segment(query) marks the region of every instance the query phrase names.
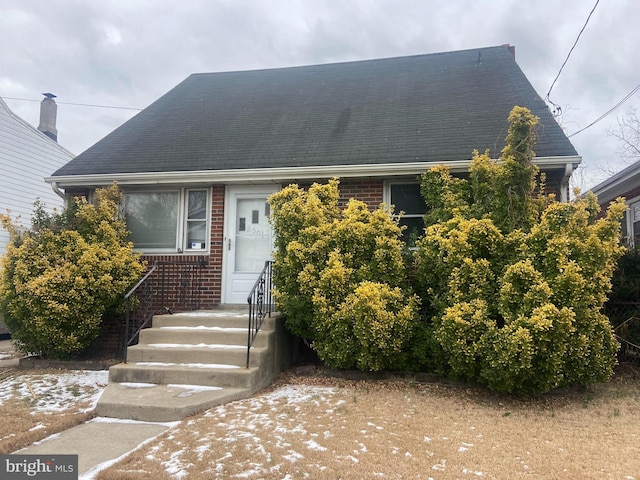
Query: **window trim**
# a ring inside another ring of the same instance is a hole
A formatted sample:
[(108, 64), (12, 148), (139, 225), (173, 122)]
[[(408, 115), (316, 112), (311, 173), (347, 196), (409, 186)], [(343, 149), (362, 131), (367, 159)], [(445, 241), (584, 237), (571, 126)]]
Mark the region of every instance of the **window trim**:
[[(134, 246), (134, 251), (149, 255), (168, 254), (188, 254), (192, 255), (205, 254), (209, 255), (211, 248), (211, 227), (212, 189), (209, 187), (168, 187), (164, 188), (136, 188), (123, 190), (124, 198), (128, 194), (178, 193), (178, 214), (174, 248), (149, 248), (145, 249)], [(188, 248), (187, 242), (188, 228), (188, 206), (189, 192), (200, 191), (206, 192), (206, 205), (205, 220), (206, 224), (205, 229), (205, 241), (206, 245), (204, 249), (194, 249)]]
[(627, 207), (626, 215), (624, 216), (622, 221), (626, 221), (626, 228), (627, 236), (621, 240), (630, 248), (634, 247), (636, 242), (635, 241), (636, 235), (640, 236), (640, 231), (635, 232), (633, 227), (634, 223), (634, 207), (640, 208), (640, 195), (624, 201)]
[[(411, 214), (403, 213), (400, 218), (400, 210), (396, 211), (396, 207), (393, 203), (391, 193), (393, 185), (420, 185), (421, 182), (417, 179), (406, 179), (404, 180), (398, 179), (396, 180), (388, 180), (384, 182), (383, 189), (383, 201), (386, 205), (388, 210), (391, 212), (391, 206), (394, 205), (394, 212), (391, 213), (393, 218), (397, 220), (399, 218), (403, 219), (410, 218), (418, 218), (423, 219), (427, 212), (416, 214)], [(415, 246), (409, 246), (409, 250), (415, 250)]]
[[(392, 201), (391, 194), (391, 187), (394, 185), (421, 185), (419, 180), (408, 180), (388, 180), (384, 182), (383, 191), (383, 201), (389, 210), (390, 212), (392, 204), (395, 208), (395, 206)], [(427, 213), (426, 211), (421, 214), (409, 214), (403, 213), (402, 216), (404, 218), (422, 218)], [(399, 211), (395, 211), (391, 214), (396, 219), (399, 215)]]

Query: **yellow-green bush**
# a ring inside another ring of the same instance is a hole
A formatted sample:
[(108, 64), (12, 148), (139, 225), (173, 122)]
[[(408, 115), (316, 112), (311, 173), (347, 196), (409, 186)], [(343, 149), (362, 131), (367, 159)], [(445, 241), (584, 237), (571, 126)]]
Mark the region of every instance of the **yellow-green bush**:
[(601, 219), (596, 199), (591, 194), (565, 204), (544, 193), (544, 178), (533, 163), (536, 120), (527, 109), (515, 106), (509, 118), (510, 126), (500, 162), (475, 151), (467, 180), (453, 177), (445, 167), (437, 167), (422, 175), (422, 193), (430, 209), (425, 218), (425, 235), (416, 242), (411, 286), (406, 284), (400, 230), (385, 208), (370, 212), (362, 202), (351, 201), (342, 212), (338, 207), (338, 181), (313, 186), (307, 191), (291, 185), (270, 199), (276, 242), (274, 283), (279, 308), (286, 313), (290, 330), (311, 340), (321, 359), (329, 366), (374, 370), (399, 368), (435, 370), (459, 378), (484, 383), (495, 391), (543, 393), (559, 386), (591, 383), (607, 379), (612, 374), (617, 346), (609, 321), (601, 312), (610, 289), (613, 270), (622, 251), (618, 237), (619, 221), (625, 208), (621, 201), (614, 202)]
[(19, 235), (6, 217), (2, 220), (13, 236), (3, 260), (0, 281), (0, 311), (15, 343), (25, 352), (36, 353), (49, 358), (64, 359), (84, 352), (100, 334), (103, 315), (117, 306), (128, 289), (139, 279), (144, 267), (128, 242), (126, 226), (119, 212), (120, 193), (115, 185), (107, 189), (97, 190), (93, 205), (80, 197), (60, 214), (47, 215), (42, 205), (36, 205), (31, 230)]
[(406, 358), (405, 352), (416, 320), (416, 299), (402, 291), (399, 287), (405, 286), (405, 269), (402, 257), (401, 230), (384, 205), (372, 212), (364, 203), (352, 199), (342, 211), (338, 208), (338, 180), (333, 180), (325, 185), (314, 184), (306, 191), (292, 184), (270, 198), (271, 214), (275, 237), (274, 270), (275, 297), (279, 310), (285, 313), (288, 328), (295, 334), (310, 340), (319, 357), (329, 366), (344, 368), (356, 367), (365, 370), (399, 367)]
[(439, 370), (456, 377), (485, 383), (493, 390), (509, 392), (544, 392), (560, 386), (591, 383), (607, 379), (612, 374), (617, 346), (611, 326), (601, 311), (611, 287), (611, 278), (618, 258), (623, 251), (619, 244), (619, 222), (625, 208), (622, 201), (614, 202), (603, 218), (598, 218), (599, 207), (593, 194), (565, 204), (543, 194), (543, 183), (533, 162), (536, 119), (525, 109), (515, 107), (510, 117), (511, 126), (500, 163), (476, 153), (471, 165), (469, 179), (453, 179), (445, 168), (434, 169), (423, 176), (422, 188), (426, 201), (433, 209), (426, 219), (428, 226), (422, 239), (418, 241), (415, 262), (416, 290), (422, 299), (424, 312), (432, 323), (431, 331), (441, 351)]

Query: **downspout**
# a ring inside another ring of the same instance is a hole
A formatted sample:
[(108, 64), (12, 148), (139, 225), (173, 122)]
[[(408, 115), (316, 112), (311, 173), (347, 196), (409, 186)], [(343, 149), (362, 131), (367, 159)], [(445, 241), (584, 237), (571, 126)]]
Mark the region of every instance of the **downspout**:
[(57, 182), (51, 182), (51, 187), (54, 192), (55, 193), (66, 202), (66, 196), (60, 189), (57, 184)]
[(573, 164), (567, 163), (565, 166), (565, 170), (564, 175), (561, 181), (560, 190), (560, 202), (570, 202), (570, 186), (569, 184), (570, 178), (573, 172)]

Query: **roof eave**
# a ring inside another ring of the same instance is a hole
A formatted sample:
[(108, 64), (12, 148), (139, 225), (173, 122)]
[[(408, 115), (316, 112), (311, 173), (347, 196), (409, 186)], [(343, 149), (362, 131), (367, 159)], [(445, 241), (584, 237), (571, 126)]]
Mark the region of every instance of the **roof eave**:
[(609, 178), (590, 189), (598, 198), (598, 200), (601, 205), (609, 202), (618, 197), (623, 196), (628, 192), (637, 186), (640, 182), (640, 162), (637, 162), (615, 174)]
[[(56, 176), (46, 177), (45, 181), (60, 188), (79, 187), (95, 187), (109, 185), (116, 181), (119, 185), (207, 184), (278, 184), (289, 181), (327, 179), (335, 177), (342, 178), (371, 177), (390, 177), (418, 175), (435, 166), (444, 165), (455, 173), (465, 172), (469, 170), (470, 160), (458, 160), (435, 163), (416, 162), (377, 164), (318, 166), (244, 169), (156, 172), (149, 172), (118, 174), (99, 174)], [(563, 168), (568, 164), (577, 165), (582, 160), (578, 155), (568, 157), (546, 157), (536, 158), (534, 163), (544, 169)]]

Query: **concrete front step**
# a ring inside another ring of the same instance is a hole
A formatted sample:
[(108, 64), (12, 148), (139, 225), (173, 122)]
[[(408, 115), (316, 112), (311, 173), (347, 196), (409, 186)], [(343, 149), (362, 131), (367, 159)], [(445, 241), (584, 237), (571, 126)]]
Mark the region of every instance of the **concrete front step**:
[(281, 351), (276, 347), (286, 343), (282, 320), (275, 317), (266, 319), (252, 347), (250, 368), (246, 368), (248, 314), (239, 312), (199, 311), (155, 316), (151, 327), (140, 332), (138, 345), (127, 348), (127, 363), (112, 366), (109, 371), (109, 383), (96, 408), (96, 415), (150, 421), (172, 421), (235, 399), (246, 398), (270, 383), (276, 374), (288, 365), (287, 349)]
[(157, 384), (115, 383), (110, 382), (103, 393), (96, 408), (96, 415), (103, 417), (111, 417), (153, 422), (162, 422), (175, 421), (216, 406), (232, 401), (249, 397), (251, 393), (246, 389), (239, 388), (207, 389), (197, 385), (177, 384), (161, 385)]
[(256, 382), (260, 369), (256, 367), (247, 368), (233, 365), (189, 363), (153, 362), (142, 362), (132, 363), (118, 364), (109, 369), (109, 382), (122, 383), (121, 382), (167, 384), (185, 384), (217, 387), (250, 388)]
[[(188, 363), (195, 363), (208, 364), (206, 363), (246, 366), (247, 349), (246, 345), (205, 344), (173, 344), (151, 343), (153, 344), (139, 344), (128, 348), (127, 359), (128, 363), (145, 362)], [(262, 359), (269, 351), (266, 347), (251, 347), (250, 366), (259, 366)]]
[[(248, 313), (214, 311), (197, 311), (191, 312), (176, 313), (169, 315), (159, 315), (154, 317), (153, 322), (153, 328), (180, 326), (193, 327), (204, 325), (210, 327), (235, 328), (241, 328), (247, 331), (248, 327)], [(266, 331), (274, 329), (277, 314), (273, 313), (274, 316), (265, 318), (264, 322), (261, 329)]]
[[(196, 344), (218, 344), (244, 346), (246, 349), (248, 332), (246, 328), (229, 328), (202, 326), (193, 327), (175, 326), (165, 326), (165, 327), (145, 329), (140, 332), (139, 344), (188, 344), (192, 345)], [(267, 345), (269, 340), (269, 336), (274, 331), (260, 331), (253, 344), (255, 347), (263, 347)]]

